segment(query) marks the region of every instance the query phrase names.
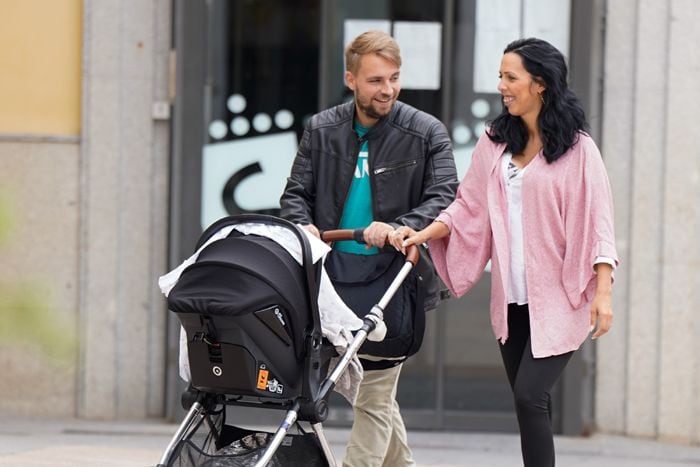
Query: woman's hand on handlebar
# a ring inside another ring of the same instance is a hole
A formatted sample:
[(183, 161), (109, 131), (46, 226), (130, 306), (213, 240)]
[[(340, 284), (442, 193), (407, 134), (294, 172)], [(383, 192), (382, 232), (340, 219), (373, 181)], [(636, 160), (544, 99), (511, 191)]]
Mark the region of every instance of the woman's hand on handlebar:
[(419, 244), (423, 243), (420, 239), (420, 234), (422, 231), (417, 232), (413, 229), (407, 226), (401, 226), (389, 234), (388, 241), (396, 250), (400, 251), (404, 254), (406, 254), (406, 248), (413, 244)]
[(405, 254), (408, 247), (412, 245), (420, 245), (434, 239), (439, 239), (447, 236), (451, 233), (448, 227), (445, 223), (439, 221), (435, 221), (422, 230), (416, 231), (407, 226), (403, 226), (395, 230), (390, 237), (391, 244), (398, 250)]

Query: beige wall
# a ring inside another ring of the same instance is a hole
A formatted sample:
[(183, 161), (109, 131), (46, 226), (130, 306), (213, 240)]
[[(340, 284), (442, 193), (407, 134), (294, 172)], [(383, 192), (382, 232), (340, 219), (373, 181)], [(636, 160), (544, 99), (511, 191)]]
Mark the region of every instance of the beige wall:
[(79, 180), (80, 84), (81, 0), (58, 0), (54, 2), (35, 0), (0, 0), (0, 7), (0, 170), (0, 201), (3, 217), (0, 227), (0, 357), (4, 375), (0, 380), (0, 413), (75, 415), (77, 406), (77, 376), (79, 372), (78, 331), (79, 261)]
[(56, 135), (78, 135), (80, 130), (81, 36), (81, 0), (0, 0), (0, 57), (0, 133)]
[(9, 229), (0, 247), (0, 310), (2, 325), (0, 331), (0, 363), (3, 373), (0, 383), (0, 413), (74, 415), (76, 406), (77, 345), (78, 263), (78, 145), (74, 143), (38, 143), (0, 142), (0, 193), (9, 221)]
[(612, 182), (616, 206), (617, 243), (623, 264), (616, 276), (614, 304), (616, 315), (613, 331), (598, 343), (597, 354), (596, 418), (599, 428), (605, 431), (695, 443), (700, 443), (700, 317), (697, 311), (700, 294), (700, 143), (696, 126), (700, 92), (695, 74), (700, 68), (700, 56), (695, 49), (700, 40), (700, 3), (693, 0), (615, 0), (607, 2), (604, 92), (603, 151)]
[(62, 1), (0, 0), (0, 169), (0, 227), (9, 223), (11, 230), (0, 246), (0, 359), (4, 373), (0, 381), (0, 414), (75, 416), (100, 419), (160, 417), (164, 415), (165, 379), (165, 308), (155, 280), (166, 268), (168, 203), (169, 122), (159, 112), (154, 119), (153, 104), (168, 105), (168, 65), (171, 31), (170, 0), (139, 1), (105, 0)]

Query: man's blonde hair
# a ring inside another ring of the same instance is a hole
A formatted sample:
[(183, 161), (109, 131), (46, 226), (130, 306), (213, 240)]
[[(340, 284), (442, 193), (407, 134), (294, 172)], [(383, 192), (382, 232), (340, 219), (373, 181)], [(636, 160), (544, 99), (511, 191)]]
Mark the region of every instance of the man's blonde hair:
[(376, 54), (400, 67), (401, 63), (400, 49), (398, 44), (392, 36), (384, 32), (375, 30), (371, 30), (358, 35), (345, 49), (345, 56), (346, 70), (351, 72), (354, 76), (358, 71), (361, 57), (368, 54), (372, 53)]

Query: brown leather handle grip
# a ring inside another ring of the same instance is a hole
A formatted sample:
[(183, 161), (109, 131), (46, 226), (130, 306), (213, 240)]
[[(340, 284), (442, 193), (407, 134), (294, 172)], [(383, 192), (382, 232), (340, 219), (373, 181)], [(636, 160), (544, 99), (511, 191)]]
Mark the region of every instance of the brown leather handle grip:
[[(346, 240), (353, 240), (359, 243), (365, 243), (361, 241), (363, 229), (351, 230), (353, 229), (341, 229), (339, 230), (330, 230), (321, 232), (321, 239), (326, 242), (330, 242)], [(419, 251), (417, 245), (411, 245), (407, 248), (406, 255), (406, 261), (410, 262), (414, 266), (419, 262)]]

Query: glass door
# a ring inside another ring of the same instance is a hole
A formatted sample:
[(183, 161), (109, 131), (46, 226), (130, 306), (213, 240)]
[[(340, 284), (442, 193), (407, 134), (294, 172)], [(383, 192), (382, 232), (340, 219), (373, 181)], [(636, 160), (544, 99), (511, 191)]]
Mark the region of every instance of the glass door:
[(320, 0), (290, 2), (281, 0), (256, 1), (234, 0), (213, 0), (208, 3), (207, 79), (205, 83), (204, 110), (206, 138), (202, 153), (201, 225), (203, 229), (222, 216), (248, 212), (279, 214), (279, 198), (288, 175), (305, 119), (317, 111), (319, 79), (318, 66)]
[[(176, 0), (177, 97), (173, 123), (173, 177), (171, 235), (171, 266), (188, 257), (202, 229), (221, 216), (246, 212), (278, 213), (278, 202), (306, 119), (315, 112), (353, 98), (344, 84), (343, 47), (360, 32), (370, 28), (388, 31), (400, 42), (403, 60), (401, 100), (442, 119), (451, 135), (460, 179), (467, 172), (474, 144), (488, 121), (500, 113), (501, 101), (496, 91), (498, 67), (503, 47), (514, 38), (530, 35), (546, 38), (563, 50), (569, 50), (569, 37), (576, 39), (571, 75), (586, 103), (595, 102), (595, 78), (586, 74), (593, 62), (587, 47), (594, 30), (595, 7), (565, 0), (449, 0), (434, 2), (411, 0), (214, 0), (202, 1)], [(423, 348), (405, 364), (397, 396), (409, 429), (467, 429), (513, 431), (516, 427), (509, 388), (489, 321), (490, 272), (487, 268), (481, 281), (464, 297), (448, 299), (428, 315)], [(574, 421), (568, 433), (580, 431), (583, 410), (591, 411), (590, 379), (582, 386), (575, 377), (567, 387), (558, 386), (554, 402), (556, 427), (566, 426), (566, 419)], [(171, 319), (169, 378), (169, 414), (176, 415), (181, 386), (177, 377), (177, 324)], [(348, 426), (353, 413), (347, 402), (334, 395), (328, 424)], [(569, 364), (570, 371), (591, 373), (592, 351), (587, 348)], [(235, 419), (255, 423), (273, 422), (277, 414), (268, 418), (258, 410), (247, 415), (242, 411)]]
[[(352, 94), (346, 87), (343, 79), (344, 73), (343, 48), (364, 30), (377, 29), (394, 35), (401, 48), (402, 60), (400, 100), (442, 119), (444, 94), (443, 57), (445, 2), (429, 2), (409, 0), (340, 0), (322, 3), (321, 80), (320, 102), (324, 108), (352, 99)], [(404, 365), (400, 382), (398, 398), (409, 427), (418, 428), (439, 428), (442, 424), (436, 415), (441, 404), (442, 375), (440, 361), (444, 356), (443, 349), (436, 346), (441, 340), (438, 319), (440, 315), (436, 312), (428, 316), (427, 331), (422, 350)], [(328, 424), (349, 425), (353, 411), (346, 401), (336, 394), (331, 399), (332, 406)]]
[[(198, 238), (205, 228), (221, 217), (243, 213), (279, 214), (279, 198), (285, 185), (306, 119), (319, 109), (320, 0), (176, 0), (175, 18), (177, 61), (177, 94), (173, 125), (172, 199), (170, 265), (174, 267), (190, 256)], [(178, 348), (179, 322), (171, 315), (169, 325), (168, 354), (168, 415), (177, 418), (182, 416), (179, 400), (184, 385), (178, 375)], [(279, 413), (241, 410), (230, 419), (246, 423), (278, 423)]]

